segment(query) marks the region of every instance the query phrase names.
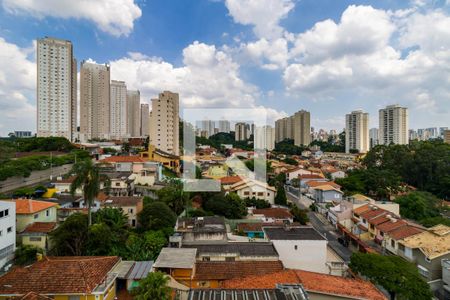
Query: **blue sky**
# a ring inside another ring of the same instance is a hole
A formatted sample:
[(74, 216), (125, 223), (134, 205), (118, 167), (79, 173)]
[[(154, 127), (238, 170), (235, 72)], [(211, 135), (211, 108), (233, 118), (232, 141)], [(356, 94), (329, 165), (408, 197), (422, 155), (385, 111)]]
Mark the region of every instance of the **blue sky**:
[(0, 136), (14, 130), (35, 130), (35, 56), (34, 41), (37, 37), (50, 36), (72, 40), (77, 60), (90, 59), (100, 63), (111, 63), (112, 79), (126, 80), (129, 89), (141, 89), (142, 101), (147, 102), (160, 91), (168, 89), (179, 93), (184, 107), (267, 107), (271, 121), (301, 109), (310, 109), (314, 128), (343, 129), (345, 113), (361, 108), (369, 112), (371, 126), (378, 126), (378, 109), (386, 105), (396, 103), (409, 107), (411, 128), (450, 126), (450, 33), (449, 1), (401, 0), (356, 1), (314, 0), (173, 0), (167, 1), (145, 0), (78, 0), (0, 0)]

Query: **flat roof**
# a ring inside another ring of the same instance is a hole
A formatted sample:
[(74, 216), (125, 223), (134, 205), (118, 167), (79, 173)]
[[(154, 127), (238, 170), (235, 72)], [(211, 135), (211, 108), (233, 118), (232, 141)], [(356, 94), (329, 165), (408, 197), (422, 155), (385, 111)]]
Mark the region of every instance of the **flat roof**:
[(173, 268), (188, 269), (192, 269), (195, 263), (196, 257), (197, 249), (185, 248), (163, 248), (160, 253), (158, 257), (153, 265), (156, 268)]
[(236, 253), (242, 256), (279, 256), (275, 249), (272, 243), (266, 243), (260, 242), (256, 243), (244, 242), (232, 242), (230, 243), (223, 244), (191, 245), (183, 245), (183, 248), (193, 248), (197, 249), (197, 255), (204, 254), (229, 253)]
[(290, 227), (286, 228), (282, 227), (263, 227), (263, 229), (270, 241), (271, 240), (326, 240), (319, 232), (312, 227)]

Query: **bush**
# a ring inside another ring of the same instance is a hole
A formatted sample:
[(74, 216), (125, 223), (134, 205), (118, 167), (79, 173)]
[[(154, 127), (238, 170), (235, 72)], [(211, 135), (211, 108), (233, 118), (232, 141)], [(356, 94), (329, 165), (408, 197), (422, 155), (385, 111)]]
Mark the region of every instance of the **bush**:
[(175, 214), (164, 202), (156, 201), (157, 202), (152, 202), (144, 206), (143, 210), (139, 213), (138, 218), (140, 224), (144, 230), (159, 230), (163, 229), (167, 227), (172, 227), (175, 225), (177, 217)]

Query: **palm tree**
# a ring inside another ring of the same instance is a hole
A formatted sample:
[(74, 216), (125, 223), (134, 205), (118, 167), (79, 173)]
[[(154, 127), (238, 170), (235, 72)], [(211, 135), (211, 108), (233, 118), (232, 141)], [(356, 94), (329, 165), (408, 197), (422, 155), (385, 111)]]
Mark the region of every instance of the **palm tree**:
[(73, 196), (78, 188), (83, 188), (83, 196), (84, 200), (88, 207), (88, 223), (89, 227), (92, 223), (91, 208), (93, 202), (95, 198), (98, 194), (100, 190), (100, 180), (99, 169), (93, 163), (90, 159), (89, 159), (76, 163), (73, 167), (71, 172), (75, 174), (75, 178), (70, 187), (70, 192)]
[(171, 290), (168, 286), (169, 278), (168, 276), (161, 272), (150, 272), (147, 277), (139, 281), (139, 286), (131, 291), (134, 296), (134, 299), (141, 300), (169, 300), (171, 297)]

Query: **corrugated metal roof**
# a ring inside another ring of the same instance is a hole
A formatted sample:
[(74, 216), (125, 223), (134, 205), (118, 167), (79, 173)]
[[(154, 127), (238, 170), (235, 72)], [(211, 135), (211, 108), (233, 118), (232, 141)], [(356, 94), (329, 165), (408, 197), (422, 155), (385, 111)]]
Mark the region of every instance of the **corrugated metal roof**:
[(126, 277), (126, 279), (142, 279), (146, 277), (150, 271), (153, 265), (153, 261), (137, 261), (139, 262), (135, 262), (132, 268)]

